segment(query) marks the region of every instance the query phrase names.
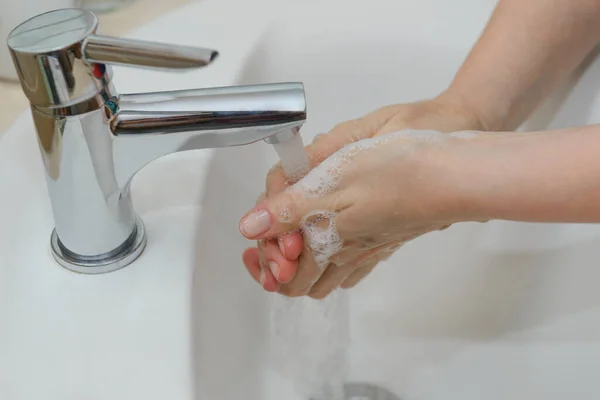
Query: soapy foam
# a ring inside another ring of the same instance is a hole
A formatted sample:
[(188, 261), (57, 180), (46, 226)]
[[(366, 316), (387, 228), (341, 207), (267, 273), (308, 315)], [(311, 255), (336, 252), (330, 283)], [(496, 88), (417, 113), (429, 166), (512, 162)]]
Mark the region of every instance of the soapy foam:
[[(441, 142), (449, 139), (449, 135), (430, 130), (404, 130), (372, 138), (364, 139), (347, 145), (330, 156), (287, 190), (298, 191), (305, 197), (321, 197), (332, 193), (336, 190), (340, 178), (345, 168), (358, 154), (387, 144), (392, 141), (405, 137), (414, 141), (430, 143)], [(343, 243), (335, 226), (336, 213), (329, 211), (315, 211), (303, 217), (300, 225), (306, 241), (312, 251), (315, 261), (319, 267), (324, 268), (328, 265), (330, 258), (342, 249)], [(291, 162), (282, 157), (282, 163), (286, 171), (293, 171), (308, 170), (308, 163), (302, 168), (296, 161), (303, 160), (307, 163), (307, 158), (295, 156), (290, 158)], [(305, 152), (298, 142), (295, 142), (281, 154), (289, 155), (294, 152)], [(281, 222), (291, 222), (291, 215), (287, 208), (283, 207), (279, 217)], [(410, 152), (414, 146), (400, 147), (399, 151)], [(322, 221), (329, 221), (323, 227)]]
[[(320, 197), (333, 193), (337, 186), (342, 173), (346, 166), (359, 154), (386, 144), (394, 140), (404, 137), (415, 139), (419, 142), (435, 143), (447, 139), (449, 135), (430, 130), (404, 130), (372, 138), (360, 140), (347, 145), (333, 154), (312, 170), (302, 179), (292, 186), (293, 190), (300, 190), (303, 195), (307, 197)], [(406, 148), (401, 150), (407, 152), (411, 150), (411, 146), (407, 146)]]
[(292, 219), (291, 212), (288, 206), (287, 205), (283, 205), (280, 210), (278, 217), (279, 222), (284, 223), (289, 223), (293, 222)]
[(342, 249), (344, 243), (340, 238), (335, 225), (335, 221), (336, 213), (327, 211), (316, 211), (305, 215), (301, 223), (301, 228), (308, 241), (308, 244), (312, 252), (313, 258), (318, 266), (323, 269), (328, 265), (331, 257)]

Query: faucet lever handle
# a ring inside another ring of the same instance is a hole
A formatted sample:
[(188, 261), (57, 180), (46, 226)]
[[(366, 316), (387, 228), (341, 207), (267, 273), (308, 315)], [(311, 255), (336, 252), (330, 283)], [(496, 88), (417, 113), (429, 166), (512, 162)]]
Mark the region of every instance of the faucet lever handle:
[(97, 35), (93, 34), (86, 39), (83, 49), (84, 58), (90, 62), (143, 67), (177, 69), (197, 68), (206, 66), (218, 57), (218, 52), (211, 49), (174, 45), (154, 42)]
[[(8, 36), (7, 43), (24, 92), (31, 104), (37, 107), (67, 107), (72, 112), (72, 106), (92, 99), (105, 84), (104, 80), (106, 69), (101, 68), (93, 69), (99, 64), (117, 64), (135, 66), (180, 69), (202, 67), (212, 62), (219, 54), (214, 50), (165, 44), (97, 35), (98, 21), (96, 16), (89, 11), (78, 9), (58, 9), (33, 17), (14, 28)], [(87, 110), (88, 104), (82, 107)]]

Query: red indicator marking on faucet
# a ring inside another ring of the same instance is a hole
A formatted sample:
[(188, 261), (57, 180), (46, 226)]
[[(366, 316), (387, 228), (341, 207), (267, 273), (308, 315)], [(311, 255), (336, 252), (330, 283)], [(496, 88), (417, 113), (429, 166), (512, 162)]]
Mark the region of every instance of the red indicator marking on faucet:
[(100, 79), (104, 76), (106, 69), (104, 64), (94, 64), (92, 71), (93, 76), (98, 79)]

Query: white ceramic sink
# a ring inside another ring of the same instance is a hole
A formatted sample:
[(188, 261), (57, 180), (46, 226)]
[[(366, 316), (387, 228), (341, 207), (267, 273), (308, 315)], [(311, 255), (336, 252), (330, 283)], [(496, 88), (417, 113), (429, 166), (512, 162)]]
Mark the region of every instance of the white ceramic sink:
[[(237, 223), (262, 190), (265, 172), (275, 160), (275, 152), (265, 143), (239, 148), (184, 153), (158, 160), (141, 171), (133, 183), (134, 202), (148, 229), (148, 247), (140, 259), (123, 270), (103, 275), (77, 275), (54, 264), (49, 251), (49, 238), (53, 223), (31, 118), (25, 113), (0, 141), (0, 400), (133, 400), (238, 400), (296, 399), (272, 374), (266, 364), (269, 297), (245, 272), (239, 256), (248, 243), (237, 232)], [(381, 384), (407, 400), (470, 400), (595, 398), (600, 395), (597, 372), (600, 368), (600, 267), (600, 228), (596, 225), (544, 225), (495, 222), (486, 224), (466, 224), (413, 241), (351, 292), (350, 380)], [(206, 70), (182, 74), (116, 69), (116, 86), (124, 92), (281, 81), (304, 81), (307, 93), (309, 118), (304, 130), (306, 140), (340, 122), (390, 103), (415, 100), (436, 94), (447, 85), (485, 23), (494, 2), (474, 0), (446, 1), (372, 0), (359, 5), (340, 0), (276, 3), (270, 8), (250, 1), (207, 0), (172, 13), (136, 32), (135, 37), (217, 48), (223, 56)], [(559, 127), (600, 121), (599, 87), (600, 63), (593, 62), (572, 90), (566, 90), (535, 115), (528, 128)]]

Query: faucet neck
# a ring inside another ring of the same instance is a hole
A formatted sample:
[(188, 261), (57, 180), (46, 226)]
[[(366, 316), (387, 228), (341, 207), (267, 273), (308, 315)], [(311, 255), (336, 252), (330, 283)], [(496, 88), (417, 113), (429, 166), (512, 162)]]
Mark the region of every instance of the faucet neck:
[(40, 148), (46, 171), (46, 178), (55, 221), (55, 229), (52, 240), (54, 255), (61, 265), (78, 272), (100, 273), (115, 270), (133, 261), (141, 252), (145, 244), (144, 229), (133, 208), (130, 192), (130, 182), (134, 175), (148, 163), (162, 156), (181, 151), (244, 145), (263, 140), (287, 139), (291, 131), (296, 132), (305, 121), (306, 111), (303, 85), (298, 83), (273, 84), (188, 90), (117, 96), (98, 95), (98, 107), (84, 114), (60, 115), (31, 106), (37, 132)]
[(53, 252), (58, 262), (69, 269), (79, 272), (99, 273), (112, 271), (130, 263), (141, 253), (145, 244), (145, 238), (143, 226), (134, 213), (128, 183), (119, 184), (113, 157), (114, 137), (110, 133), (104, 107), (84, 114), (68, 116), (49, 115), (32, 106), (32, 115), (37, 130), (38, 142), (45, 168), (47, 185), (55, 223), (55, 228), (51, 240)]

